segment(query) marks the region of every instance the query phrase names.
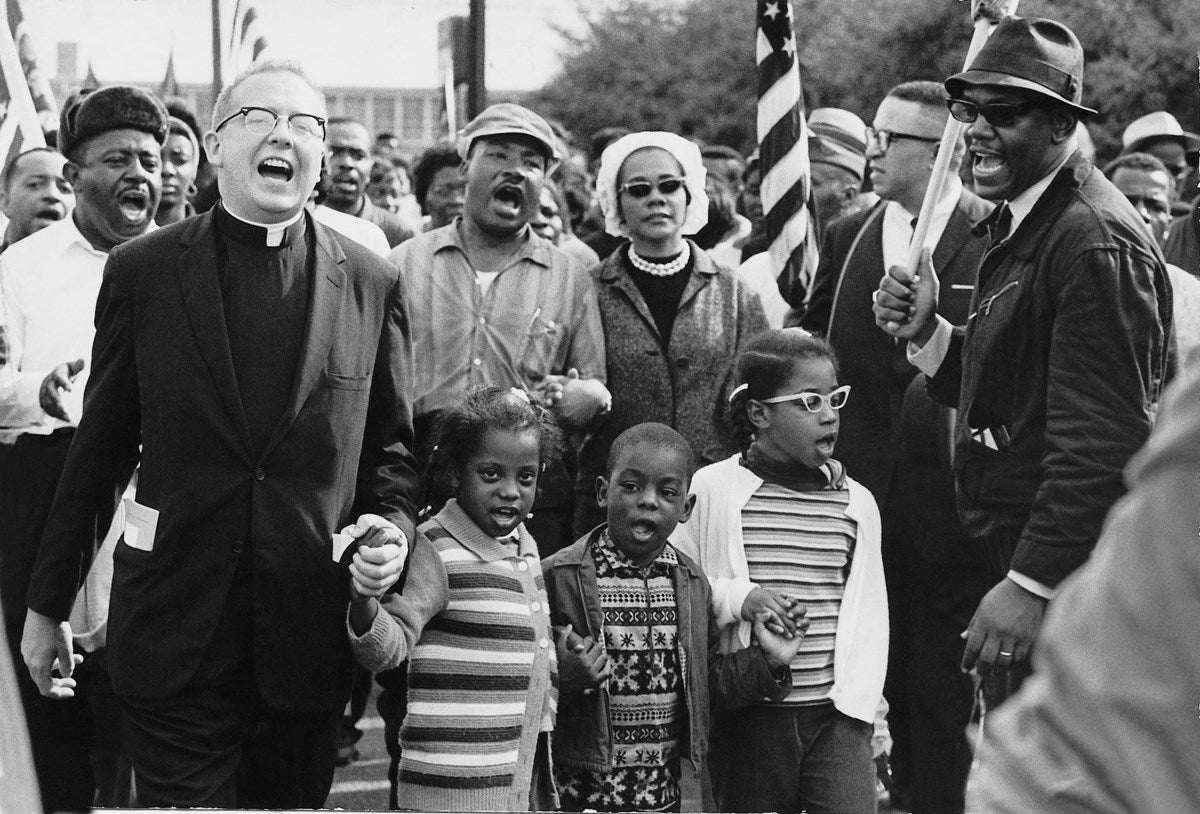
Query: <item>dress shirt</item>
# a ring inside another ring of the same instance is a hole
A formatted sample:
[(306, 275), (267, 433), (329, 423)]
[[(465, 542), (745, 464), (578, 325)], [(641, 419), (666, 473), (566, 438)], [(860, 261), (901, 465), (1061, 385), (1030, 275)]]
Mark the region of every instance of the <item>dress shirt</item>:
[(384, 232), (375, 224), (362, 218), (344, 213), (326, 206), (322, 205), (314, 207), (312, 214), (316, 220), (346, 236), (382, 257), (386, 257), (391, 250)]
[(605, 381), (606, 369), (603, 329), (591, 277), (579, 262), (526, 228), (522, 244), (489, 286), (482, 287), (468, 257), (456, 222), (418, 236), (396, 247), (387, 259), (401, 270), (408, 289), (413, 350), (418, 363), (414, 368), (414, 415), (418, 417), (458, 404), (470, 386), (485, 384), (529, 388), (536, 385), (538, 376), (577, 369), (581, 378)]
[[(0, 372), (0, 443), (11, 443), (22, 433), (48, 435), (58, 428), (77, 425), (91, 361), (96, 302), (108, 253), (93, 248), (70, 217), (27, 236), (0, 255), (0, 303), (9, 343), (9, 360)], [(83, 358), (86, 366), (64, 394), (63, 404), (71, 419), (68, 423), (51, 417), (40, 408), (39, 391), (44, 378), (58, 365)], [(147, 231), (157, 228), (152, 221)]]
[[(896, 201), (889, 201), (886, 205), (882, 227), (882, 250), (885, 270), (897, 266), (907, 266), (909, 249), (914, 233), (916, 216)], [(962, 193), (962, 182), (955, 175), (949, 179), (947, 192), (935, 205), (924, 245), (932, 252), (937, 245), (957, 205)]]
[[(935, 314), (937, 324), (933, 335), (922, 348), (910, 342), (907, 348), (907, 359), (929, 377), (934, 376), (948, 353), (953, 329), (949, 321), (940, 315)], [(1007, 203), (1011, 216), (1011, 223), (1008, 234), (1014, 234), (1028, 215), (1072, 154), (1068, 153), (1066, 157), (1041, 179)], [(1054, 598), (1058, 590), (1038, 582), (1011, 569), (1006, 576), (1025, 590), (1048, 600)]]

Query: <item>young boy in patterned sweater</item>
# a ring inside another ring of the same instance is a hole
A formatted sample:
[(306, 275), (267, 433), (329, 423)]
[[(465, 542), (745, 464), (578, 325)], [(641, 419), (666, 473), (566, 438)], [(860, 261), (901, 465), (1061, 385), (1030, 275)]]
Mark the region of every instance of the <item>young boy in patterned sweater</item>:
[(719, 638), (710, 611), (711, 592), (707, 580), (694, 562), (668, 544), (668, 537), (690, 513), (695, 499), (688, 494), (694, 459), (685, 439), (667, 425), (647, 423), (626, 430), (612, 445), (606, 473), (597, 483), (598, 500), (608, 521), (542, 564), (559, 659), (560, 696), (555, 735), (554, 772), (564, 810), (630, 811), (678, 811), (680, 807), (680, 757), (687, 756), (699, 774), (708, 749), (710, 693), (716, 706), (732, 708), (783, 696), (792, 683), (787, 666), (798, 649), (806, 624), (803, 607), (792, 606), (785, 616), (792, 633), (774, 624), (771, 632), (761, 616), (753, 626), (760, 645), (728, 655), (718, 655)]

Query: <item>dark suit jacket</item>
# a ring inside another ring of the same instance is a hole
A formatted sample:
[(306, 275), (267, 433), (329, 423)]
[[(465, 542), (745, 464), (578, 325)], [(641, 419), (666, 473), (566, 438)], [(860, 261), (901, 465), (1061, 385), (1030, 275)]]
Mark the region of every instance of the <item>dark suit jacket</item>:
[(255, 459), (234, 373), (217, 275), (213, 215), (210, 211), (119, 247), (109, 256), (97, 305), (97, 327), (84, 410), (48, 523), (28, 597), (30, 608), (57, 619), (66, 619), (97, 517), (141, 460), (137, 501), (160, 512), (152, 551), (117, 544), (109, 624), (109, 664), (116, 692), (146, 699), (167, 698), (184, 688), (214, 644), (214, 634), (242, 550), (252, 552), (254, 660), (259, 690), (270, 706), (324, 712), (344, 703), (350, 660), (344, 617), (348, 595), (347, 572), (331, 560), (331, 535), (367, 511), (388, 517), (411, 537), (416, 480), (411, 456), (410, 349), (404, 287), (395, 268), (306, 215), (314, 237), (313, 278), (302, 354), (289, 403), (261, 455)]
[[(881, 507), (885, 507), (899, 448), (900, 416), (906, 388), (918, 371), (907, 361), (905, 344), (895, 342), (875, 325), (871, 297), (883, 274), (882, 224), (886, 202), (833, 222), (826, 231), (811, 302), (801, 323), (806, 329), (826, 335), (839, 357), (841, 383), (852, 385), (852, 394), (842, 412), (836, 457), (847, 467), (847, 472), (870, 490)], [(933, 262), (941, 283), (938, 311), (956, 325), (966, 320), (976, 269), (986, 247), (986, 239), (972, 235), (972, 225), (991, 212), (991, 205), (965, 189), (933, 253)]]

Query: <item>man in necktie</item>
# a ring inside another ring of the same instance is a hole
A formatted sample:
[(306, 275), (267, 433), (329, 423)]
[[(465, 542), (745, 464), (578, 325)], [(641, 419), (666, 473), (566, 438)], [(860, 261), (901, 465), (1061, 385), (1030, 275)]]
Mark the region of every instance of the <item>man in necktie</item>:
[(1007, 203), (982, 225), (1001, 237), (993, 223), (1006, 210), (1012, 214), (1008, 230), (982, 258), (966, 328), (956, 328), (933, 312), (939, 296), (936, 274), (923, 263), (916, 283), (908, 270), (893, 267), (880, 283), (873, 312), (886, 332), (909, 341), (909, 360), (930, 376), (929, 389), (934, 398), (958, 408), (954, 459), (959, 512), (966, 529), (988, 554), (994, 583), (967, 628), (963, 669), (1007, 673), (1013, 683), (1027, 673), (1027, 660), (1045, 611), (1063, 579), (1089, 558), (1108, 510), (1124, 491), (1121, 470), (1146, 439), (1160, 391), (1171, 328), (1171, 294), (1162, 256), (1131, 205), (1077, 150), (1074, 132), (1079, 116), (1095, 112), (1082, 105), (1083, 48), (1069, 28), (1048, 19), (1009, 18), (998, 26), (970, 69), (946, 80), (951, 114), (964, 123), (976, 189), (986, 199)]
[[(352, 554), (383, 590), (395, 583), (413, 527), (416, 480), (411, 454), (411, 356), (405, 289), (397, 271), (371, 252), (314, 221), (304, 208), (319, 176), (324, 134), (325, 100), (295, 64), (258, 62), (219, 94), (204, 145), (217, 171), (223, 200), (213, 210), (112, 250), (99, 291), (85, 410), (70, 448), (28, 590), (23, 656), (42, 694), (57, 697), (72, 693), (68, 622), (81, 564), (90, 554), (98, 516), (112, 510), (114, 495), (140, 463), (136, 499), (126, 500), (125, 534), (115, 548), (108, 630), (108, 665), (124, 718), (124, 740), (135, 769), (138, 803), (147, 807), (320, 808), (332, 783), (336, 723), (349, 695), (352, 661), (347, 637), (348, 571), (336, 561), (335, 533), (380, 544)], [(50, 673), (55, 658), (65, 677)]]
[[(904, 346), (875, 328), (870, 297), (886, 268), (904, 263), (948, 115), (945, 90), (939, 83), (923, 81), (900, 84), (884, 97), (866, 134), (871, 183), (882, 200), (873, 208), (833, 221), (826, 230), (810, 305), (800, 325), (826, 335), (839, 356), (841, 378), (855, 393), (842, 411), (837, 454), (851, 474), (871, 490), (882, 512), (884, 565), (888, 588), (891, 637), (886, 695), (892, 740), (893, 797), (921, 810), (960, 810), (971, 756), (965, 733), (973, 702), (972, 681), (957, 668), (962, 654), (959, 636), (988, 587), (984, 557), (968, 545), (955, 512), (945, 409), (936, 409), (921, 387), (908, 388), (918, 372), (906, 361)], [(937, 203), (927, 241), (945, 284), (937, 312), (955, 324), (967, 318), (975, 272), (988, 243), (972, 233), (972, 225), (990, 213), (992, 206), (965, 188), (956, 175), (966, 147), (960, 140), (951, 159), (950, 182)]]

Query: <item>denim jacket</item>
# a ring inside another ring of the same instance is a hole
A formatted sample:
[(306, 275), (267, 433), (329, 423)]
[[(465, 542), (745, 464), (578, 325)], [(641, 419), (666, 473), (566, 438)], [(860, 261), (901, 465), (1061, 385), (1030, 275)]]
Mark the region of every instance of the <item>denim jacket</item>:
[[(710, 611), (711, 595), (708, 581), (694, 561), (676, 550), (679, 563), (673, 570), (681, 667), (687, 672), (683, 681), (687, 719), (680, 748), (699, 773), (708, 749), (710, 695), (716, 707), (732, 709), (768, 700), (779, 701), (791, 687), (790, 670), (781, 680), (773, 677), (766, 657), (757, 646), (726, 655), (719, 654), (719, 635)], [(571, 626), (580, 635), (599, 640), (604, 615), (599, 600), (596, 567), (588, 546), (602, 534), (602, 525), (542, 562), (553, 627)], [(613, 735), (607, 686), (593, 693), (560, 693), (554, 739), (556, 764), (599, 772), (613, 768)]]

